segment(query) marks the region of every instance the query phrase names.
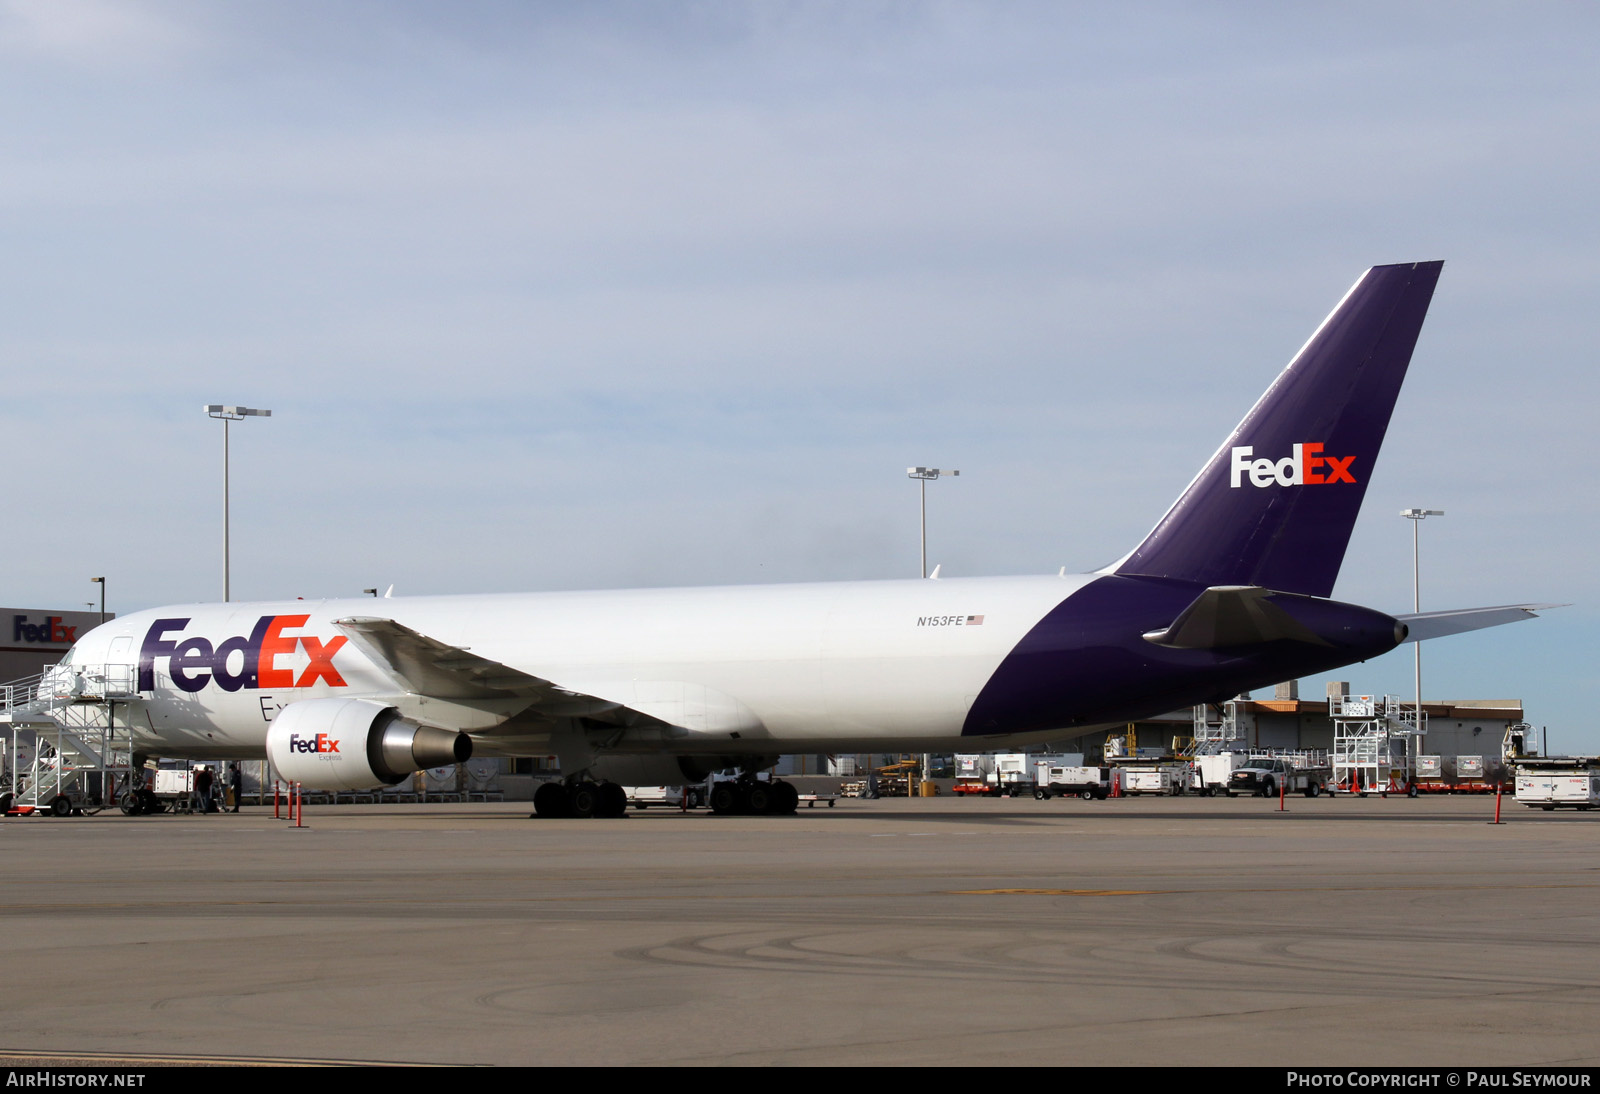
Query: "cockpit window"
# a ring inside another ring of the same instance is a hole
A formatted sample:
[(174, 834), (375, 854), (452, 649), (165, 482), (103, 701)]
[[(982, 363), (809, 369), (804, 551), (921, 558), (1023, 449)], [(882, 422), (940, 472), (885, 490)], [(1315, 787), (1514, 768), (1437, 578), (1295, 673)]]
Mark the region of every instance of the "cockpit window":
[(76, 651), (75, 645), (68, 650), (59, 663), (59, 667), (66, 667), (71, 665)]

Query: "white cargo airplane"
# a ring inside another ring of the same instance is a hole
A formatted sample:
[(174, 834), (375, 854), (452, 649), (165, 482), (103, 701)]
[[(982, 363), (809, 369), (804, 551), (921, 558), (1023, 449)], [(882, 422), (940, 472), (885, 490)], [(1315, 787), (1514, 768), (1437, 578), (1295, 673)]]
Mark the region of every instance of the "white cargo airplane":
[(618, 815), (626, 804), (619, 784), (680, 784), (729, 767), (745, 772), (719, 799), (722, 810), (791, 812), (797, 798), (790, 784), (755, 781), (752, 774), (787, 753), (983, 750), (1051, 741), (1372, 658), (1403, 642), (1529, 618), (1537, 605), (1393, 616), (1329, 598), (1442, 262), (1373, 267), (1362, 276), (1141, 544), (1117, 563), (1085, 575), (195, 605), (140, 611), (101, 625), (80, 640), (56, 674), (57, 689), (84, 691), (74, 674), (121, 672), (136, 679), (116, 713), (144, 754), (212, 759), (269, 757), (281, 777), (325, 790), (368, 788), (474, 755), (559, 755), (565, 780), (540, 789), (538, 815)]

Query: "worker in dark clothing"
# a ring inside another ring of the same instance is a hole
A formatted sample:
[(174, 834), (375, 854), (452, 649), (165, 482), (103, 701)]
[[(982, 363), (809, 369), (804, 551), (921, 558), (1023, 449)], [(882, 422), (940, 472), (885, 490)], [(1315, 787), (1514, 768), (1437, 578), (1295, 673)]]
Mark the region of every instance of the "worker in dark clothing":
[(196, 772), (194, 778), (195, 794), (200, 812), (205, 813), (215, 812), (215, 807), (212, 797), (214, 776), (209, 768), (201, 767)]
[(242, 798), (242, 776), (241, 765), (237, 761), (231, 764), (229, 774), (229, 792), (232, 799), (232, 812), (238, 814)]

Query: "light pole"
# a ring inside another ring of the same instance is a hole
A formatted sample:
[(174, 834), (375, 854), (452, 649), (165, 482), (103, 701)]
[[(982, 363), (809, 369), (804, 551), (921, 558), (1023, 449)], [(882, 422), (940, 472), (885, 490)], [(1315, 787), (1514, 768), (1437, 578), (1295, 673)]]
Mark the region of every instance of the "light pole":
[[(927, 578), (926, 551), (926, 483), (944, 476), (959, 476), (959, 470), (943, 470), (935, 468), (913, 467), (907, 469), (908, 478), (919, 481), (921, 520), (920, 521), (920, 557), (919, 578)], [(921, 779), (925, 783), (930, 781), (931, 755), (925, 752), (922, 756)], [(908, 798), (912, 796), (908, 777)]]
[(926, 554), (926, 482), (945, 476), (959, 476), (959, 470), (946, 470), (922, 467), (907, 468), (908, 477), (919, 481), (921, 497), (921, 548), (919, 577), (927, 577)]
[(224, 602), (231, 600), (230, 563), (229, 460), (229, 429), (233, 421), (239, 421), (252, 416), (271, 417), (270, 410), (227, 405), (207, 405), (203, 408), (209, 417), (224, 421), (224, 526), (223, 530), (224, 550)]
[(90, 578), (91, 583), (97, 583), (100, 587), (100, 604), (99, 621), (102, 625), (106, 620), (105, 609), (105, 578), (104, 576)]
[[(1400, 515), (1413, 522), (1413, 561), (1414, 613), (1420, 613), (1419, 529), (1421, 521), (1430, 516), (1443, 516), (1444, 511), (1416, 508), (1402, 510)], [(1412, 736), (1415, 743), (1408, 752), (1408, 759), (1416, 758), (1411, 753), (1420, 754), (1420, 734), (1422, 730), (1422, 703), (1420, 663), (1421, 640), (1414, 642), (1414, 678), (1416, 701), (1416, 725), (1417, 735)]]

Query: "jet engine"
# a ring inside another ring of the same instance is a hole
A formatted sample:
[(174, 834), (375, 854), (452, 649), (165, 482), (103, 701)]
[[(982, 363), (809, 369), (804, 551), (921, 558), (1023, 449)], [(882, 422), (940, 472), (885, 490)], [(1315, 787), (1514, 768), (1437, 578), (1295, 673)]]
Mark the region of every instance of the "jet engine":
[(301, 700), (283, 708), (267, 731), (267, 754), (276, 771), (287, 780), (322, 790), (356, 790), (395, 784), (417, 770), (462, 762), (471, 757), (472, 745), (467, 733), (408, 723), (394, 708), (372, 700), (331, 698)]

